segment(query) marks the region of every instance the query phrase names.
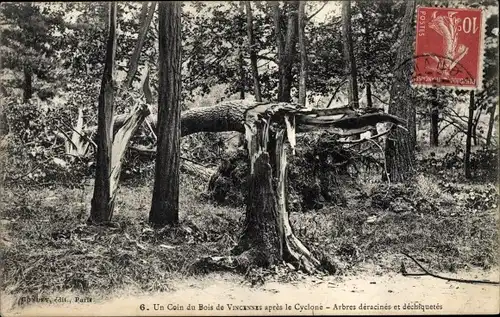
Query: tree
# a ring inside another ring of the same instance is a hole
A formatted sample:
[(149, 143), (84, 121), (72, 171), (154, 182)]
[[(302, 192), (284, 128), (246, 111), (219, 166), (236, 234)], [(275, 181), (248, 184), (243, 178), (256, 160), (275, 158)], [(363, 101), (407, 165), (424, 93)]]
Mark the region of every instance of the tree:
[(298, 24), (298, 35), (300, 55), (300, 65), (299, 88), (299, 104), (305, 106), (306, 102), (306, 96), (307, 94), (306, 90), (307, 86), (307, 53), (306, 49), (305, 28), (306, 19), (305, 12), (305, 7), (306, 1), (299, 1)]
[[(291, 99), (291, 92), (293, 77), (292, 71), (296, 50), (298, 23), (298, 1), (292, 1), (285, 3), (284, 9), (287, 14), (286, 27), (284, 24), (282, 13), (278, 2), (271, 2), (273, 12), (274, 28), (277, 46), (278, 68), (279, 77), (278, 84), (278, 101), (285, 102), (289, 102)], [(285, 37), (283, 37), (282, 30), (285, 32)]]
[(181, 123), (180, 119), (181, 69), (181, 2), (160, 2), (159, 7), (159, 89), (158, 100), (159, 106), (157, 130), (158, 134), (158, 146), (155, 168), (155, 175), (152, 204), (148, 220), (155, 225), (178, 224), (179, 200), (179, 174)]
[[(287, 156), (288, 148), (295, 149), (295, 132), (327, 129), (341, 135), (351, 135), (362, 130), (367, 131), (378, 122), (389, 122), (391, 127), (403, 123), (397, 117), (379, 113), (367, 113), (361, 115), (348, 107), (331, 109), (315, 109), (305, 110), (300, 105), (281, 102), (255, 103), (239, 103), (244, 120), (233, 120), (238, 124), (232, 127), (246, 132), (250, 169), (246, 214), (245, 222), (240, 240), (231, 257), (207, 257), (198, 262), (197, 266), (206, 267), (206, 266), (245, 270), (252, 265), (269, 266), (285, 261), (308, 272), (314, 272), (320, 263), (316, 258), (295, 235), (290, 224), (287, 208)], [(234, 107), (237, 102), (233, 101), (214, 106), (227, 109), (218, 113), (226, 115), (228, 107)], [(205, 117), (215, 118), (215, 109), (204, 109)], [(274, 138), (275, 148), (268, 147), (269, 138)], [(333, 115), (346, 115), (339, 119), (332, 119)], [(275, 154), (275, 165), (271, 164), (271, 156)], [(276, 132), (271, 134), (271, 124)], [(384, 130), (379, 136), (389, 132)]]
[(398, 130), (394, 131), (388, 136), (385, 147), (385, 157), (388, 176), (390, 181), (399, 182), (406, 180), (414, 174), (414, 148), (416, 140), (415, 111), (413, 103), (413, 92), (410, 84), (410, 80), (412, 71), (413, 49), (413, 28), (412, 21), (415, 9), (415, 1), (411, 0), (406, 3), (405, 14), (403, 20), (403, 25), (399, 50), (396, 62), (397, 68), (394, 75), (394, 81), (390, 91), (390, 101), (388, 113), (397, 116), (406, 121), (406, 128), (409, 132), (405, 132)]
[(472, 177), (471, 171), (470, 160), (471, 148), (472, 138), (473, 122), (475, 106), (475, 95), (474, 91), (470, 91), (470, 97), (468, 111), (467, 131), (466, 136), (466, 145), (464, 155), (464, 173), (466, 178), (469, 179)]
[(98, 106), (97, 144), (96, 163), (96, 172), (93, 197), (91, 203), (91, 210), (89, 220), (90, 223), (100, 224), (111, 221), (113, 214), (116, 191), (118, 186), (121, 169), (121, 162), (129, 141), (132, 136), (149, 112), (146, 106), (139, 106), (127, 116), (120, 128), (114, 134), (113, 127), (114, 103), (114, 77), (113, 79), (116, 49), (116, 31), (117, 27), (116, 18), (117, 4), (113, 2), (108, 5), (109, 9), (108, 14), (108, 38), (106, 44), (106, 52), (103, 75), (99, 97)]
[(247, 21), (247, 31), (248, 41), (250, 56), (251, 67), (253, 82), (255, 100), (259, 102), (262, 101), (260, 83), (259, 78), (258, 67), (258, 63), (254, 37), (253, 24), (253, 14), (251, 5), (251, 1), (245, 1)]
[[(245, 99), (245, 84), (246, 80), (244, 62), (244, 49), (242, 44), (240, 44), (238, 50), (238, 65), (240, 77), (240, 99)], [(245, 12), (245, 3), (240, 1), (239, 6), (238, 26), (242, 34), (245, 30), (244, 22)]]
[(99, 223), (111, 221), (114, 207), (114, 196), (111, 192), (111, 184), (112, 152), (113, 129), (112, 124), (114, 110), (113, 99), (113, 73), (115, 60), (116, 42), (116, 3), (110, 3), (108, 23), (109, 32), (106, 47), (105, 67), (104, 69), (99, 98), (98, 111), (98, 143), (96, 158), (97, 164), (93, 197), (91, 204), (90, 222)]
[(35, 78), (46, 83), (51, 83), (55, 81), (57, 76), (54, 71), (54, 58), (57, 48), (57, 41), (52, 34), (54, 30), (62, 28), (65, 24), (62, 19), (62, 13), (50, 11), (45, 8), (43, 4), (26, 2), (28, 3), (3, 3), (0, 10), (0, 20), (2, 20), (1, 30), (2, 30), (0, 53), (2, 57), (1, 64), (2, 73), (7, 69), (13, 70), (14, 72), (22, 74), (22, 83), (7, 84), (7, 80), (2, 76), (3, 85), (23, 88), (23, 101), (26, 102), (31, 98), (37, 89), (40, 97), (44, 99), (53, 95), (53, 92), (46, 91), (42, 92), (39, 85), (38, 89), (35, 88)]
[(353, 42), (358, 44), (354, 46), (354, 54), (356, 58), (357, 81), (359, 87), (364, 85), (366, 93), (366, 103), (368, 108), (379, 102), (383, 104), (389, 103), (385, 101), (387, 93), (389, 92), (393, 82), (393, 71), (396, 67), (397, 50), (398, 46), (397, 44), (401, 34), (400, 30), (402, 25), (401, 21), (404, 14), (404, 2), (392, 0), (380, 1), (374, 6), (372, 0), (360, 0), (354, 2), (352, 6), (351, 19), (352, 26)]
[(360, 107), (359, 106), (358, 88), (357, 81), (357, 73), (354, 52), (352, 35), (351, 18), (351, 4), (350, 0), (342, 1), (342, 35), (344, 46), (344, 57), (346, 70), (346, 74), (348, 74), (348, 98), (349, 104), (356, 108)]
[(437, 89), (432, 89), (431, 92), (432, 97), (430, 113), (430, 145), (433, 146), (437, 147), (439, 144), (438, 140), (439, 132), (438, 128), (439, 118), (439, 101), (437, 91)]

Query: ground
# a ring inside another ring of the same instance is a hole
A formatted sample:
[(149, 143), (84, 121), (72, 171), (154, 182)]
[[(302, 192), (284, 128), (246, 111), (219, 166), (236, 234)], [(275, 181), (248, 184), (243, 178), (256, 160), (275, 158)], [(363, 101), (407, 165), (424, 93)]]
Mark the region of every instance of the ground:
[[(8, 310), (4, 310), (9, 316), (45, 315), (51, 316), (60, 315), (79, 315), (83, 312), (106, 316), (115, 315), (125, 316), (136, 315), (163, 315), (167, 314), (184, 315), (190, 314), (203, 315), (225, 314), (230, 315), (241, 315), (249, 312), (248, 310), (236, 310), (235, 306), (248, 305), (262, 305), (251, 312), (261, 314), (268, 311), (277, 314), (327, 315), (340, 314), (379, 314), (382, 305), (385, 314), (464, 313), (498, 313), (499, 307), (498, 298), (499, 286), (472, 284), (461, 284), (440, 280), (430, 277), (407, 277), (394, 273), (374, 275), (372, 268), (352, 276), (332, 276), (314, 277), (306, 276), (302, 279), (291, 283), (272, 281), (257, 287), (249, 287), (241, 276), (226, 273), (222, 274), (212, 273), (202, 278), (190, 277), (172, 281), (176, 288), (169, 292), (144, 293), (126, 289), (105, 295), (77, 295), (83, 298), (92, 298), (92, 303), (74, 303), (76, 294), (64, 293), (58, 296), (73, 301), (72, 303), (46, 304), (37, 304), (20, 307), (14, 304), (15, 298), (9, 295), (3, 303)], [(498, 270), (492, 270), (486, 273), (480, 269), (448, 275), (454, 277), (480, 279), (484, 278), (498, 280)], [(224, 307), (223, 311), (216, 309), (219, 304)], [(194, 310), (187, 310), (190, 304), (194, 306)], [(395, 308), (400, 304), (400, 311)]]
[[(344, 190), (349, 194), (347, 207), (331, 205), (315, 211), (291, 213), (291, 222), (296, 234), (322, 262), (322, 271), (309, 277), (282, 264), (267, 270), (254, 268), (243, 274), (198, 271), (191, 265), (200, 257), (230, 255), (231, 250), (237, 243), (244, 217), (244, 207), (215, 206), (203, 196), (206, 185), (192, 176), (181, 175), (180, 227), (154, 230), (147, 223), (152, 190), (151, 178), (131, 179), (123, 183), (119, 190), (113, 224), (102, 227), (86, 226), (92, 192), (92, 180), (87, 180), (72, 186), (67, 185), (14, 183), (2, 189), (0, 239), (3, 263), (2, 315), (27, 314), (48, 306), (42, 303), (21, 304), (20, 299), (35, 297), (66, 298), (72, 302), (48, 305), (53, 308), (69, 309), (56, 314), (77, 314), (83, 309), (98, 309), (98, 314), (140, 314), (140, 304), (144, 302), (154, 312), (153, 304), (178, 303), (187, 307), (187, 299), (195, 304), (253, 305), (262, 298), (262, 305), (296, 305), (311, 304), (325, 306), (314, 314), (331, 314), (348, 312), (327, 310), (337, 304), (403, 304), (409, 301), (418, 301), (424, 305), (442, 305), (441, 313), (461, 310), (490, 312), (498, 310), (498, 286), (449, 282), (427, 276), (407, 277), (400, 273), (403, 262), (408, 272), (422, 272), (400, 252), (410, 253), (426, 268), (441, 275), (498, 281), (498, 232), (497, 191), (492, 182), (467, 182), (432, 173), (420, 173), (411, 186), (386, 185), (373, 175), (362, 175), (357, 190)], [(76, 296), (82, 299), (93, 298), (92, 302), (74, 302)], [(312, 314), (312, 310), (305, 310), (303, 314)], [(206, 310), (197, 313), (216, 313)]]

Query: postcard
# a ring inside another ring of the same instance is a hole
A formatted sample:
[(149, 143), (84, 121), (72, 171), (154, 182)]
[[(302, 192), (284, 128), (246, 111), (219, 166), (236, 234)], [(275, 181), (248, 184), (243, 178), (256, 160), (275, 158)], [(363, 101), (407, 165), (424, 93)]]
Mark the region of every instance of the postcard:
[(0, 227), (1, 275), (0, 304), (2, 316), (174, 316), (499, 314), (500, 301), (498, 185), (498, 7), (496, 1), (348, 0), (334, 1), (9, 2), (0, 4), (0, 101)]

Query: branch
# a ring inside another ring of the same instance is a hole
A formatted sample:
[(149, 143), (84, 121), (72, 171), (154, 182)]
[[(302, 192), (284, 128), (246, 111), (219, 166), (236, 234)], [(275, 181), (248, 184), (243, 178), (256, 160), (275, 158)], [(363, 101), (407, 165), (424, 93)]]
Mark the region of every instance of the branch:
[(315, 16), (326, 6), (328, 2), (325, 2), (319, 9), (310, 16), (309, 17), (305, 17), (305, 21), (309, 21), (310, 20)]
[(147, 32), (152, 21), (156, 6), (156, 2), (151, 3), (147, 17), (143, 13), (146, 9), (148, 5), (148, 1), (143, 4), (143, 12), (141, 12), (141, 24), (138, 37), (135, 48), (129, 61), (129, 70), (125, 81), (127, 88), (131, 87), (134, 78), (137, 71), (139, 58), (145, 39)]
[(263, 55), (257, 55), (257, 58), (260, 59), (274, 62), (274, 63), (278, 64), (278, 60), (276, 58), (270, 57)]
[(382, 103), (386, 105), (389, 105), (389, 103), (385, 101), (384, 101), (381, 99), (376, 95), (372, 93), (372, 97), (374, 97)]
[(329, 108), (334, 99), (336, 95), (340, 89), (345, 83), (347, 80), (347, 76), (345, 76), (341, 83), (337, 86), (332, 96), (329, 101), (328, 106), (327, 104), (326, 108)]
[(407, 273), (405, 269), (402, 273), (404, 277), (405, 276), (418, 276), (427, 275), (440, 279), (457, 282), (473, 284), (485, 284), (500, 285), (500, 282), (496, 281), (483, 280), (461, 279), (449, 277), (444, 277), (433, 273), (424, 268), (417, 260), (408, 254), (401, 252), (404, 255), (409, 258), (421, 268), (425, 273)]

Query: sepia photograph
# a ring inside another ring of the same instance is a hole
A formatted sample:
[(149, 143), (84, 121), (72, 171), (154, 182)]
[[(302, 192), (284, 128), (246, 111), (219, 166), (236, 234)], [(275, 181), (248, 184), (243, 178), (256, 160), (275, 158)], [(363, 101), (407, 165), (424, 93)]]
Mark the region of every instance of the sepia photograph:
[(289, 0), (285, 1), (197, 1), (5, 2), (0, 4), (0, 310), (1, 316), (200, 316), (500, 314), (499, 165), (499, 92), (498, 1), (489, 0)]

